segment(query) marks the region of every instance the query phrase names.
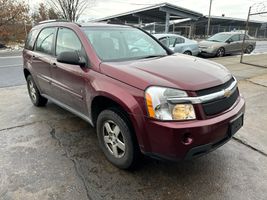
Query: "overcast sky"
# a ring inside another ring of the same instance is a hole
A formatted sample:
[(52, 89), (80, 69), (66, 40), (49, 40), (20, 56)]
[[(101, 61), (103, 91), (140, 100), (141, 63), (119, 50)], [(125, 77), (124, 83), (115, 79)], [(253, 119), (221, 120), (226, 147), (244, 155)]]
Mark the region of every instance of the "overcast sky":
[[(166, 2), (182, 7), (196, 11), (201, 13), (207, 16), (209, 9), (209, 4), (210, 0), (162, 0), (130, 0), (88, 0), (88, 1), (94, 2), (87, 11), (83, 14), (82, 19), (86, 21), (90, 19), (95, 19), (100, 18), (133, 10), (145, 7), (164, 2)], [(219, 16), (223, 14), (227, 17), (247, 18), (248, 9), (251, 5), (258, 2), (265, 2), (267, 8), (267, 0), (213, 0), (212, 11), (212, 15)], [(31, 7), (36, 7), (37, 2), (41, 2), (41, 1), (45, 2), (45, 0), (37, 0), (35, 4)], [(262, 21), (267, 21), (267, 17), (262, 17)]]

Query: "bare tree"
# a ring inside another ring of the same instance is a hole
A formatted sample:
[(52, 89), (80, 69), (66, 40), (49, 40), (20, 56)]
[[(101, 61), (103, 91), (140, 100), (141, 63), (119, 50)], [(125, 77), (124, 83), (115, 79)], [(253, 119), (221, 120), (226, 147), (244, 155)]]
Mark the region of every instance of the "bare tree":
[(30, 20), (29, 16), (28, 15), (28, 7), (25, 3), (24, 1), (18, 0), (0, 0), (0, 42), (21, 42), (25, 37), (27, 31), (27, 27), (26, 25)]
[(34, 23), (37, 23), (41, 21), (52, 19), (57, 19), (61, 18), (61, 17), (60, 13), (56, 12), (54, 8), (50, 7), (49, 6), (42, 3), (40, 3), (39, 6), (38, 10), (35, 11), (32, 15), (33, 16), (31, 16)]
[(83, 13), (89, 6), (90, 0), (49, 0), (49, 4), (59, 12), (62, 14), (63, 18), (64, 18), (70, 21), (77, 21)]
[(21, 1), (11, 0), (0, 0), (0, 27), (6, 25), (21, 22), (23, 22), (28, 19), (27, 18), (28, 9), (25, 3)]

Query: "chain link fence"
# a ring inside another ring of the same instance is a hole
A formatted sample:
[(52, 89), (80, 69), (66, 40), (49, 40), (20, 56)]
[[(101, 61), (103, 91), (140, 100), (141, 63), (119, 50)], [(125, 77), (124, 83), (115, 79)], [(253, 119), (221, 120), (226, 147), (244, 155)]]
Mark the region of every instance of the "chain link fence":
[[(254, 66), (267, 68), (267, 10), (266, 8), (267, 2), (263, 2), (259, 3), (256, 3), (252, 5), (249, 9), (247, 20), (246, 24), (245, 33), (251, 36), (253, 36), (253, 38), (247, 37), (242, 38), (243, 40), (242, 47), (242, 51), (241, 55), (240, 62), (241, 63), (252, 65)], [(263, 22), (261, 26), (255, 29), (251, 29), (249, 25), (250, 25), (251, 21), (256, 21), (254, 20), (259, 20)], [(262, 54), (260, 60), (259, 57), (250, 57), (254, 54)], [(250, 51), (253, 50), (252, 52)]]

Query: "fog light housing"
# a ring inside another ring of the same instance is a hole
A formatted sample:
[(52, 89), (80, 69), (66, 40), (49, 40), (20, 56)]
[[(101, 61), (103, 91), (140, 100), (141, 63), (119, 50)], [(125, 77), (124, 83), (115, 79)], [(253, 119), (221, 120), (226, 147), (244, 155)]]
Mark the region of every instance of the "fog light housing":
[(195, 114), (193, 105), (189, 104), (178, 104), (174, 106), (172, 112), (172, 118), (175, 120), (181, 120), (196, 119), (196, 115)]

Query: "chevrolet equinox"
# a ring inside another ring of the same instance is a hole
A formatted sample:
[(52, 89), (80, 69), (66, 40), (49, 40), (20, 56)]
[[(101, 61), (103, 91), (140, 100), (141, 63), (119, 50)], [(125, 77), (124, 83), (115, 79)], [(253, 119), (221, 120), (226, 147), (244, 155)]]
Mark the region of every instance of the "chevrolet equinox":
[(31, 101), (36, 106), (45, 106), (48, 100), (73, 113), (88, 122), (96, 128), (100, 147), (108, 160), (121, 169), (131, 168), (136, 164), (140, 155), (144, 154), (154, 158), (171, 160), (175, 161), (191, 159), (205, 154), (225, 144), (242, 127), (245, 108), (245, 102), (239, 91), (236, 78), (222, 65), (202, 59), (180, 54), (175, 54), (145, 31), (131, 26), (94, 23), (81, 25), (76, 23), (57, 21), (47, 21), (39, 24), (32, 28), (27, 38), (23, 53), (24, 63), (24, 72)]

